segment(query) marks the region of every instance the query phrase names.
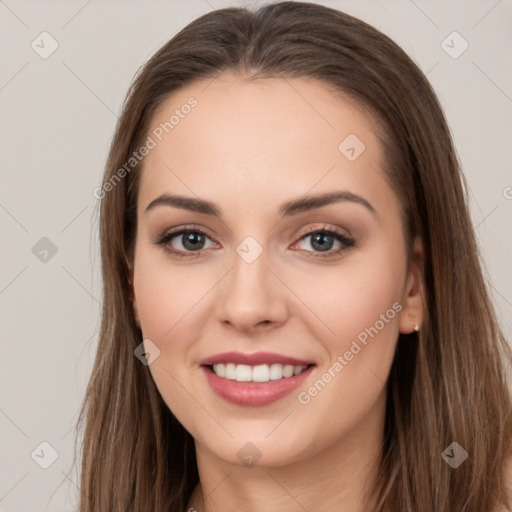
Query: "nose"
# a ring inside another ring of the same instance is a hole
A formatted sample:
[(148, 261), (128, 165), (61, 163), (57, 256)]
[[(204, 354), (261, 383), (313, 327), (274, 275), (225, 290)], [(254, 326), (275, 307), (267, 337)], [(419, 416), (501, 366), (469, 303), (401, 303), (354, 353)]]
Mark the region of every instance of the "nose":
[(285, 323), (288, 316), (287, 287), (278, 277), (275, 271), (268, 266), (268, 259), (264, 251), (255, 261), (249, 263), (237, 254), (234, 255), (233, 267), (221, 284), (217, 298), (217, 317), (222, 324), (235, 330), (249, 332), (270, 330)]

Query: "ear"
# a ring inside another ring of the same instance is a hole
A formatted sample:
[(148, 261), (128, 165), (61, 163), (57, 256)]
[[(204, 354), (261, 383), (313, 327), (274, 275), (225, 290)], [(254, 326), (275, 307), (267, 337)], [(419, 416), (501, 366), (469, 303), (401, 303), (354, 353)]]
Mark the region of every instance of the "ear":
[(416, 324), (420, 329), (423, 320), (424, 300), (424, 266), (425, 256), (423, 243), (420, 237), (417, 237), (413, 244), (411, 259), (402, 298), (402, 304), (403, 308), (400, 315), (399, 326), (400, 333), (407, 334), (414, 332)]

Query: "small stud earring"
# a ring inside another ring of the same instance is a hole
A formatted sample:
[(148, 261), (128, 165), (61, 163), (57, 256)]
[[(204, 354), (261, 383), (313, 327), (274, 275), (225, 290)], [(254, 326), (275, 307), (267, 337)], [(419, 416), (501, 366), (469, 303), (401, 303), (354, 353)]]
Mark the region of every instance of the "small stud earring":
[(416, 323), (414, 325), (414, 331), (418, 332), (419, 330), (419, 325), (420, 324)]

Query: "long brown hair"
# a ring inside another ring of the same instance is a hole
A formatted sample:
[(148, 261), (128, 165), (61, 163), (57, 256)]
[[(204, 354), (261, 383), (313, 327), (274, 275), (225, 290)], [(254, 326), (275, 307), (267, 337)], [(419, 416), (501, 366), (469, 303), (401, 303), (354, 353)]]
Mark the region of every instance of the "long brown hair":
[[(253, 12), (243, 7), (217, 10), (194, 20), (159, 50), (138, 73), (127, 95), (112, 143), (105, 171), (100, 206), (100, 234), (103, 289), (103, 307), (98, 349), (77, 427), (85, 426), (81, 450), (81, 512), (182, 512), (198, 478), (193, 440), (171, 413), (159, 393), (147, 367), (134, 358), (134, 349), (142, 342), (142, 334), (133, 316), (130, 281), (136, 228), (136, 202), (141, 164), (126, 169), (126, 164), (148, 135), (154, 111), (172, 93), (199, 80), (213, 79), (226, 70), (242, 71), (250, 77), (306, 77), (316, 79), (352, 99), (375, 116), (376, 128), (385, 152), (385, 173), (402, 206), (404, 231), (410, 252), (415, 235), (421, 236), (425, 249), (425, 317), (420, 334), (400, 335), (388, 383), (388, 395), (381, 465), (374, 491), (378, 504), (376, 510), (488, 512), (506, 500), (504, 481), (505, 465), (512, 454), (512, 401), (506, 373), (512, 354), (502, 333), (487, 290), (468, 209), (467, 190), (445, 118), (434, 93), (423, 73), (397, 44), (371, 26), (342, 12), (311, 3), (283, 2), (266, 5)], [(455, 470), (440, 455), (454, 441), (469, 453), (467, 460)]]

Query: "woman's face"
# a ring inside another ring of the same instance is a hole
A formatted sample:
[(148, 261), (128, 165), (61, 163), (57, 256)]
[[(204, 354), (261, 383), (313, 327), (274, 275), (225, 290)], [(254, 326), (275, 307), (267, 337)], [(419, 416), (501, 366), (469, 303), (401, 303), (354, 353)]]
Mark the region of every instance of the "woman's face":
[[(158, 108), (150, 128), (138, 199), (138, 220), (133, 279), (135, 312), (149, 352), (161, 351), (148, 367), (165, 402), (203, 450), (227, 463), (280, 465), (307, 458), (367, 430), (369, 420), (381, 430), (386, 396), (385, 387), (399, 332), (411, 332), (415, 322), (421, 322), (421, 303), (415, 271), (409, 271), (397, 197), (384, 178), (382, 152), (371, 121), (353, 104), (341, 99), (317, 81), (302, 79), (265, 79), (248, 82), (238, 75), (226, 74), (213, 81), (204, 81), (177, 92)], [(339, 194), (337, 199), (322, 200), (328, 194)]]

